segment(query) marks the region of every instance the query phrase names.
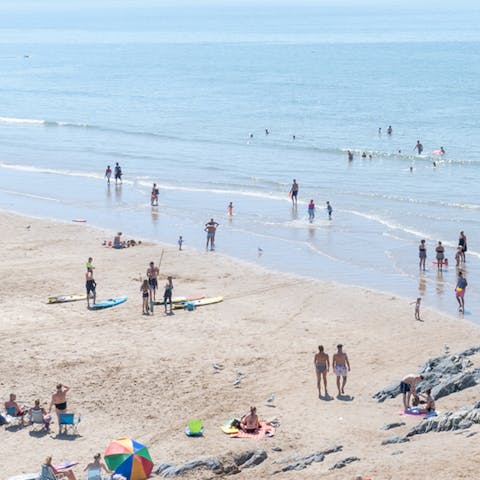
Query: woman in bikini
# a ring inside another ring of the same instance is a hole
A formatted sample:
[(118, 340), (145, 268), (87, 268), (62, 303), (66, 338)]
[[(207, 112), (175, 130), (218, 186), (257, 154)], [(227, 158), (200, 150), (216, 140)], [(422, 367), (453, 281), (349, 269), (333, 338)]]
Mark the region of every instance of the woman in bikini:
[(256, 411), (256, 407), (252, 406), (251, 405), (249, 414), (243, 416), (240, 423), (241, 429), (245, 432), (249, 433), (253, 433), (257, 431), (261, 427)]
[(419, 269), (425, 271), (425, 264), (427, 255), (426, 252), (426, 248), (425, 241), (423, 238), (420, 242), (419, 247)]
[(327, 386), (327, 373), (329, 372), (330, 364), (329, 358), (328, 354), (324, 353), (324, 348), (321, 344), (318, 348), (319, 352), (315, 354), (314, 361), (315, 368), (317, 379), (317, 386), (319, 393), (319, 398), (321, 398), (321, 389), (322, 377), (323, 381), (325, 393), (325, 397), (328, 397)]

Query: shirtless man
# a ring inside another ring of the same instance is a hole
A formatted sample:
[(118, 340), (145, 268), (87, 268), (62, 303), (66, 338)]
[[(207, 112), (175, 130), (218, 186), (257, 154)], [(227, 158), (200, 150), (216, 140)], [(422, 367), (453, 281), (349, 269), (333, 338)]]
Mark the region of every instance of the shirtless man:
[(292, 201), (292, 205), (296, 206), (297, 205), (297, 201), (299, 186), (295, 179), (293, 179), (292, 187), (291, 188), (290, 193)]
[(409, 406), (412, 393), (416, 396), (416, 387), (419, 382), (424, 379), (424, 375), (410, 374), (405, 376), (400, 383), (400, 389), (403, 395), (403, 399), (404, 409), (406, 412)]
[(327, 374), (330, 368), (330, 363), (328, 354), (324, 353), (324, 348), (321, 344), (318, 348), (319, 352), (315, 354), (314, 361), (315, 368), (317, 379), (317, 386), (319, 393), (319, 398), (323, 397), (321, 396), (321, 382), (323, 377), (323, 381), (325, 393), (325, 397), (328, 397), (327, 386)]
[(150, 288), (150, 296), (153, 302), (154, 301), (156, 300), (156, 291), (158, 287), (158, 282), (157, 278), (159, 274), (159, 268), (155, 266), (153, 261), (151, 261), (147, 270), (146, 273), (148, 279), (148, 283)]
[(61, 413), (65, 413), (67, 410), (67, 403), (66, 394), (71, 388), (65, 385), (59, 384), (56, 387), (56, 392), (52, 394), (51, 402), (49, 409), (49, 414), (54, 406), (57, 414), (59, 427), (59, 433), (61, 433), (61, 428), (60, 424), (59, 417)]
[(414, 150), (416, 149), (418, 153), (419, 156), (423, 151), (423, 146), (418, 139), (417, 142), (414, 148)]
[(96, 302), (96, 283), (93, 277), (93, 267), (88, 267), (87, 270), (86, 276), (87, 308), (90, 308), (90, 294), (93, 294), (93, 304), (97, 303)]
[(257, 414), (256, 407), (252, 406), (250, 408), (250, 413), (242, 417), (241, 422), (241, 426), (242, 430), (249, 433), (253, 433), (261, 427)]
[[(332, 364), (335, 374), (337, 378), (336, 382), (339, 396), (345, 394), (344, 390), (347, 380), (347, 372), (350, 371), (350, 366), (347, 354), (343, 352), (343, 345), (338, 343), (337, 348), (337, 352), (333, 355)], [(342, 376), (342, 384), (340, 387), (340, 379)]]
[(212, 217), (209, 222), (205, 224), (205, 228), (204, 231), (207, 232), (207, 236), (206, 249), (208, 250), (210, 244), (210, 251), (213, 251), (215, 247), (215, 236), (216, 230), (219, 225), (217, 222), (216, 223)]

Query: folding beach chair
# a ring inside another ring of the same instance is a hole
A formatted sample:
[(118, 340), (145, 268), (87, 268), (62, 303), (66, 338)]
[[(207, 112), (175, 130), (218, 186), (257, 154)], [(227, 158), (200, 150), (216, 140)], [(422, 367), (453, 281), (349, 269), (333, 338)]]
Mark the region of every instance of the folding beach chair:
[(78, 433), (77, 426), (81, 419), (80, 415), (78, 415), (71, 413), (60, 413), (59, 418), (59, 429), (61, 433), (63, 427), (66, 434), (70, 428), (71, 433), (76, 434)]
[(17, 410), (15, 406), (10, 406), (6, 408), (7, 419), (11, 425), (22, 425), (24, 424), (23, 419), (23, 415), (17, 415)]
[(87, 480), (102, 480), (101, 473), (99, 468), (89, 468), (87, 472)]
[(39, 479), (40, 480), (57, 480), (57, 478), (53, 472), (48, 466), (44, 464), (42, 467), (41, 473)]
[(45, 422), (43, 412), (40, 410), (31, 410), (29, 418), (32, 427), (32, 431), (40, 430), (44, 428), (45, 428)]

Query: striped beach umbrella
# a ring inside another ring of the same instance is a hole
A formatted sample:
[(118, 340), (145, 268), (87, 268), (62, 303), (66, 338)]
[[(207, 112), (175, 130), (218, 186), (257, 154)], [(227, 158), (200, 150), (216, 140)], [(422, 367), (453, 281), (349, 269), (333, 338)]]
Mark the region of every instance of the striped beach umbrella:
[(153, 468), (153, 464), (147, 446), (128, 438), (124, 437), (112, 441), (108, 446), (104, 454), (105, 461), (110, 470), (112, 470), (117, 474), (124, 476), (128, 480), (144, 480), (148, 478)]

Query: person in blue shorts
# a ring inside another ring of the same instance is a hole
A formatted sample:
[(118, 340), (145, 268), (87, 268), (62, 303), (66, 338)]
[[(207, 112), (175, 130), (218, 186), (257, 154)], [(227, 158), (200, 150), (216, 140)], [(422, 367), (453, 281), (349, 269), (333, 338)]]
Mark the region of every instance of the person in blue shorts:
[(317, 386), (319, 394), (319, 398), (321, 398), (321, 384), (323, 379), (324, 388), (325, 392), (325, 397), (328, 397), (327, 386), (327, 374), (330, 368), (330, 362), (328, 354), (325, 354), (323, 344), (318, 347), (319, 352), (315, 354), (314, 361), (315, 368), (317, 379)]
[(295, 179), (293, 179), (293, 181), (290, 192), (291, 197), (292, 201), (292, 203), (295, 207), (297, 205), (297, 201), (298, 195), (299, 186)]

